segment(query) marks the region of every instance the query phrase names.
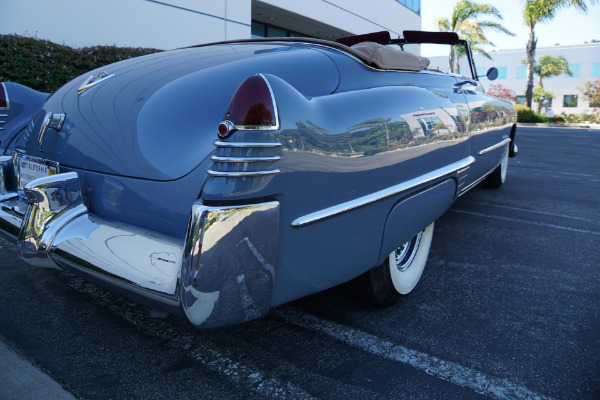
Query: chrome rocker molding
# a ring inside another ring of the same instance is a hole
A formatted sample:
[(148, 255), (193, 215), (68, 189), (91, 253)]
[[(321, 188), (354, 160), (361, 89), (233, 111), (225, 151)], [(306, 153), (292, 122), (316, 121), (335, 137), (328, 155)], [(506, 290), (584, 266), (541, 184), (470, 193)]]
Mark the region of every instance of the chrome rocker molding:
[(292, 222), (292, 227), (297, 228), (322, 220), (380, 200), (418, 186), (428, 183), (445, 176), (453, 174), (461, 170), (464, 170), (476, 161), (473, 157), (469, 156), (457, 162), (404, 182), (365, 196), (343, 203), (300, 217)]
[(215, 327), (243, 322), (265, 315), (271, 306), (277, 256), (279, 217), (279, 203), (275, 202), (233, 207), (207, 207), (198, 202), (194, 204), (185, 241), (126, 224), (107, 221), (90, 213), (82, 201), (79, 179), (75, 171), (32, 180), (24, 189), (27, 200), (18, 197), (17, 192), (8, 190), (10, 183), (6, 180), (8, 169), (12, 167), (11, 158), (2, 156), (0, 160), (2, 175), (0, 193), (0, 229), (5, 236), (16, 240), (23, 259), (28, 263), (37, 267), (63, 269), (82, 274), (103, 285), (148, 304), (177, 313), (185, 313), (193, 324), (199, 327)]

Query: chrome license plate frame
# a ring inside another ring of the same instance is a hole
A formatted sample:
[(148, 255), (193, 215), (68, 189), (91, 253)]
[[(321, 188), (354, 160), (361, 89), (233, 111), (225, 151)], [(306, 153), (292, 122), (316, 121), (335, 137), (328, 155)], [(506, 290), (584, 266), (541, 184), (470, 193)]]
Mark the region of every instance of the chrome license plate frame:
[(30, 182), (36, 179), (43, 177), (54, 175), (59, 173), (59, 163), (57, 162), (27, 155), (19, 155), (17, 158), (18, 162), (17, 169), (18, 185), (18, 189), (21, 190)]

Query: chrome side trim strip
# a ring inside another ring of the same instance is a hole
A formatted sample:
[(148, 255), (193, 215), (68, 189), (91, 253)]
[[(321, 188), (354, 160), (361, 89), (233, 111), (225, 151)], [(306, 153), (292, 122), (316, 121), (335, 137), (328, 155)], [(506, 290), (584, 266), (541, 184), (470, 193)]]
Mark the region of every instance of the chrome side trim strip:
[(292, 222), (291, 226), (297, 228), (349, 211), (397, 194), (407, 190), (427, 183), (454, 173), (467, 167), (475, 162), (475, 157), (469, 156), (457, 162), (404, 182), (365, 196), (343, 203), (321, 210), (312, 213), (298, 218)]
[(278, 142), (231, 142), (215, 141), (213, 144), (218, 147), (244, 148), (261, 147), (267, 148), (280, 147), (283, 145)]
[(277, 161), (281, 159), (281, 156), (276, 156), (254, 157), (230, 157), (212, 156), (210, 160), (217, 162), (266, 162)]
[(511, 142), (511, 138), (507, 138), (502, 141), (494, 145), (482, 150), (477, 154), (479, 155), (483, 155), (501, 147)]
[(273, 170), (260, 171), (244, 172), (231, 172), (219, 171), (209, 170), (207, 171), (208, 175), (216, 177), (244, 177), (264, 175), (272, 175), (277, 174), (281, 171), (278, 169)]

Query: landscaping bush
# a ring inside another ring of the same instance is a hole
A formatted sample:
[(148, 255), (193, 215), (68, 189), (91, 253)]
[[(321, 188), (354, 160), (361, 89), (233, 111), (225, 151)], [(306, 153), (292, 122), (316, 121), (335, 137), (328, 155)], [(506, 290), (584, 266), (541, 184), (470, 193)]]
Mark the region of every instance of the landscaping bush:
[(140, 48), (121, 48), (114, 46), (101, 46), (87, 47), (78, 49), (35, 38), (16, 35), (0, 35), (0, 81), (10, 81), (22, 84), (42, 92), (51, 92), (76, 77), (99, 67), (122, 60), (161, 51), (156, 49)]
[(591, 123), (600, 124), (600, 112), (596, 112), (588, 114), (587, 113), (581, 114), (566, 114), (564, 113), (560, 115), (566, 122), (571, 123)]
[(517, 122), (528, 123), (548, 123), (548, 118), (535, 112), (528, 107), (524, 105), (520, 104), (515, 105), (517, 112)]

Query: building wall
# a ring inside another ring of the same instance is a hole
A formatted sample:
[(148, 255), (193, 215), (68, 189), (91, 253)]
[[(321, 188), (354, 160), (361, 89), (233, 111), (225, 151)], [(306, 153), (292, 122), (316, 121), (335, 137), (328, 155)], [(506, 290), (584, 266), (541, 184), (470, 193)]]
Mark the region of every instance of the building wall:
[[(353, 0), (305, 0), (301, 1), (277, 0), (106, 0), (99, 1), (83, 0), (20, 0), (10, 1), (4, 0), (0, 14), (0, 33), (32, 36), (75, 47), (110, 45), (166, 49), (224, 40), (250, 38), (254, 8), (262, 7), (279, 13), (280, 21), (286, 21), (281, 28), (295, 30), (317, 37), (330, 38), (316, 33), (320, 29), (332, 32), (331, 36), (389, 30), (396, 36), (404, 29), (420, 29), (421, 21), (420, 15), (410, 10), (396, 0), (372, 0), (368, 2)], [(420, 4), (420, 0), (413, 0), (410, 4)], [(307, 32), (311, 27), (315, 32)], [(289, 22), (295, 27), (286, 26)]]
[[(542, 79), (543, 85), (545, 90), (552, 90), (554, 97), (551, 107), (554, 114), (565, 113), (586, 113), (593, 112), (594, 108), (589, 106), (589, 101), (583, 98), (579, 89), (584, 87), (586, 82), (594, 81), (600, 78), (600, 44), (593, 43), (571, 46), (557, 46), (545, 48), (537, 48), (536, 53), (536, 59), (543, 55), (564, 56), (567, 60), (574, 74), (571, 78), (564, 74), (560, 76)], [(524, 96), (526, 88), (526, 65), (522, 64), (521, 60), (526, 57), (525, 50), (505, 50), (489, 53), (494, 59), (490, 60), (480, 55), (475, 55), (475, 62), (478, 69), (478, 75), (483, 75), (488, 68), (493, 66), (499, 69), (499, 78), (491, 83), (485, 78), (480, 78), (485, 88), (492, 84), (498, 84), (511, 89), (518, 95)], [(447, 71), (447, 57), (441, 56), (439, 57), (431, 57), (431, 66)], [(564, 107), (564, 98), (568, 95), (577, 95), (577, 107)], [(534, 75), (534, 88), (538, 83), (538, 77)], [(533, 104), (535, 110), (538, 104)]]

